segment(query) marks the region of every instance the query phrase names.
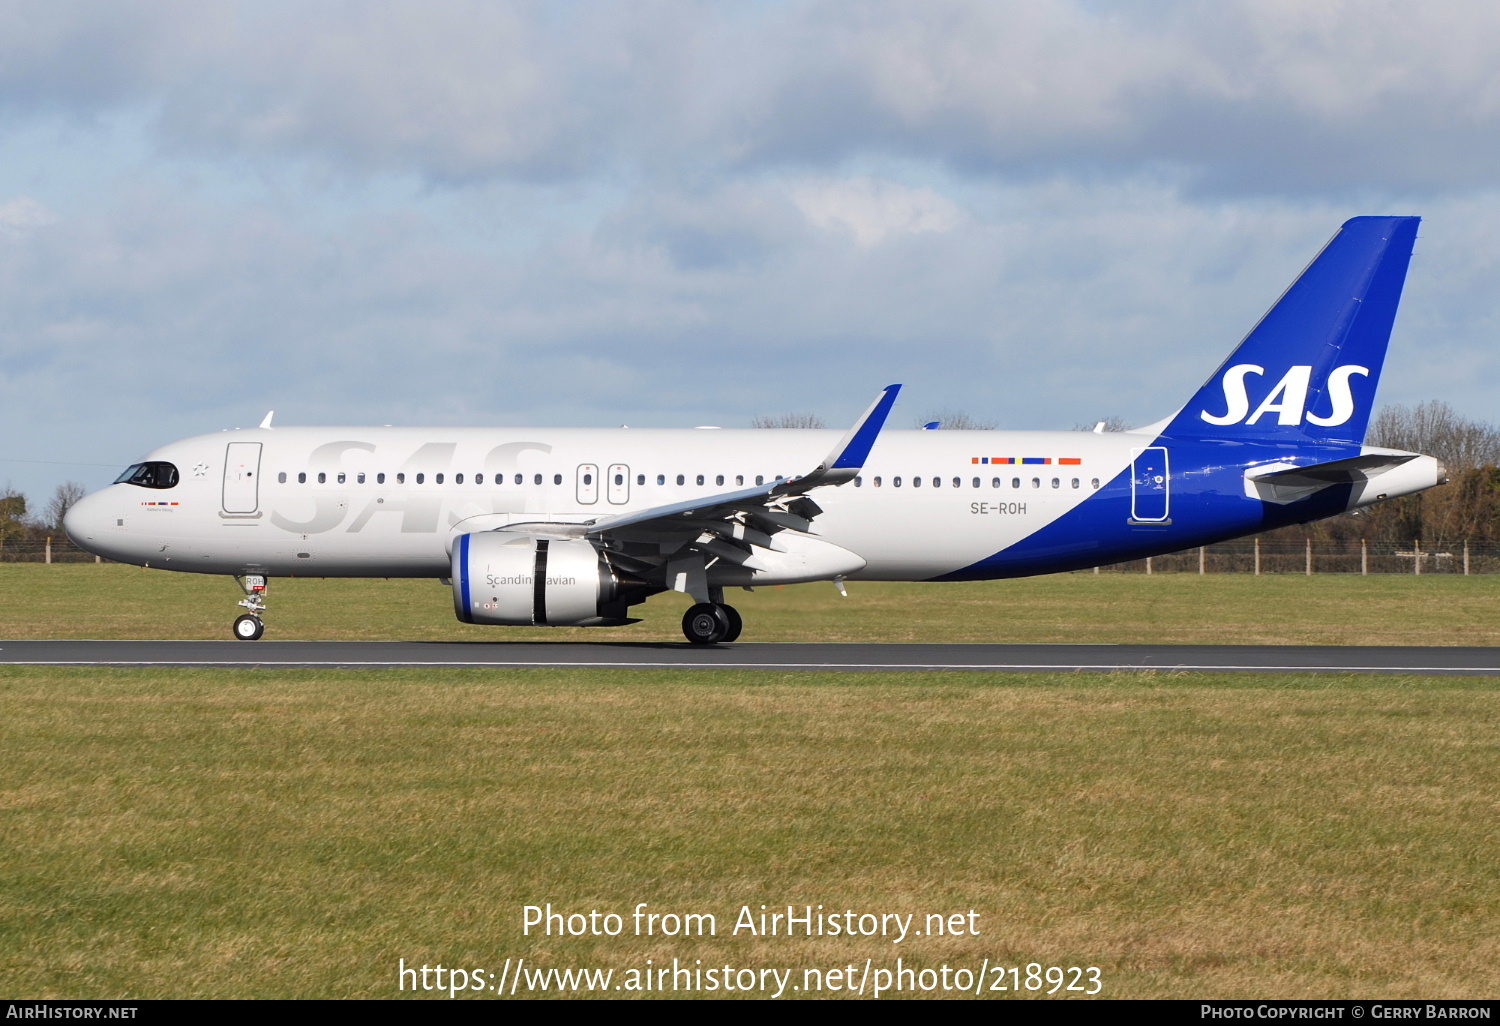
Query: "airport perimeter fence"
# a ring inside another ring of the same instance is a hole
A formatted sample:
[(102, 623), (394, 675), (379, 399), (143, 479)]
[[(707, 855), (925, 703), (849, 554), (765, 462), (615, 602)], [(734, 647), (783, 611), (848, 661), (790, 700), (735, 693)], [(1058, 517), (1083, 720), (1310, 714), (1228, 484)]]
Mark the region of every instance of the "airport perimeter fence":
[(1290, 541), (1250, 538), (1195, 548), (1081, 572), (1107, 573), (1290, 574), (1500, 574), (1500, 543), (1461, 541), (1435, 546), (1414, 540), (1391, 541), (1354, 539), (1339, 541), (1320, 540)]
[[(1081, 571), (1085, 573), (1316, 574), (1500, 574), (1500, 543), (1462, 541), (1434, 547), (1414, 540), (1384, 541), (1354, 539), (1341, 541), (1290, 541), (1249, 538)], [(81, 549), (62, 536), (44, 540), (12, 540), (0, 544), (0, 562), (57, 563), (108, 563)]]
[(0, 544), (0, 562), (57, 563), (94, 563), (105, 562), (93, 554), (80, 549), (64, 536), (40, 540), (7, 540)]

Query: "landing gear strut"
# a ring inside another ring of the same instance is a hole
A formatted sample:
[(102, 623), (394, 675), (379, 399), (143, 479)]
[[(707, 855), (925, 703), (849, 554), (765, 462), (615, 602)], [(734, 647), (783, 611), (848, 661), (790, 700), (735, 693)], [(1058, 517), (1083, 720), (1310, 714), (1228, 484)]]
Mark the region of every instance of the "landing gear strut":
[(262, 575), (235, 576), (236, 581), (247, 596), (237, 604), (245, 608), (249, 611), (237, 617), (233, 625), (233, 634), (236, 639), (250, 641), (257, 640), (264, 634), (264, 625), (261, 615), (266, 607), (264, 597), (266, 590), (266, 578)]
[(732, 606), (720, 603), (698, 603), (689, 608), (682, 621), (682, 628), (687, 640), (695, 644), (712, 644), (732, 642), (738, 638), (743, 628), (743, 621), (740, 615)]

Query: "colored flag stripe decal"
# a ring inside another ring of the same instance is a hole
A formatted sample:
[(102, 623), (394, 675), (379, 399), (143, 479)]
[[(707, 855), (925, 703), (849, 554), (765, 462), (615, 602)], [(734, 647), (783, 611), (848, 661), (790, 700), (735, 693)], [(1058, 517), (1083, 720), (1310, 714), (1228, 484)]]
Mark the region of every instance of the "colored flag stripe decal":
[(977, 465), (1013, 465), (1017, 464), (1036, 465), (1049, 465), (1055, 463), (1061, 465), (1081, 465), (1081, 458), (1006, 457), (972, 457), (971, 464)]

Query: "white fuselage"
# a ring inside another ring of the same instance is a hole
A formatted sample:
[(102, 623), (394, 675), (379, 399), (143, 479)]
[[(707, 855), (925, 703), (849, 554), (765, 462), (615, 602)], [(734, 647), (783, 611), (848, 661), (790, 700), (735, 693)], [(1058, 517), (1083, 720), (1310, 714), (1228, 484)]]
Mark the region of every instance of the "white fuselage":
[[(840, 432), (815, 430), (374, 428), (257, 428), (192, 438), (157, 449), (146, 458), (175, 464), (181, 479), (171, 490), (116, 484), (83, 500), (69, 519), (70, 532), (88, 549), (121, 561), (183, 571), (284, 576), (446, 576), (453, 537), (524, 521), (584, 522), (805, 473), (839, 440)], [(862, 556), (866, 567), (849, 577), (874, 580), (922, 580), (949, 573), (1001, 550), (1076, 506), (1126, 469), (1150, 436), (1077, 432), (886, 431), (880, 436), (858, 480), (818, 491), (814, 535)]]

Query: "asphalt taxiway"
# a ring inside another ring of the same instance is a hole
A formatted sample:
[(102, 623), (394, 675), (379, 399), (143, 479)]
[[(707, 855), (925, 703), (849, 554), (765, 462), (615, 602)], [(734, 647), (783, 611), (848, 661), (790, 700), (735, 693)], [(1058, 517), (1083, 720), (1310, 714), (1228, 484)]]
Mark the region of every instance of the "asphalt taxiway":
[(683, 643), (260, 641), (0, 640), (0, 665), (331, 668), (422, 667), (556, 667), (639, 669), (712, 668), (753, 670), (846, 671), (1169, 671), (1500, 675), (1500, 649), (1478, 647), (1351, 646), (818, 643), (744, 643), (699, 647)]

